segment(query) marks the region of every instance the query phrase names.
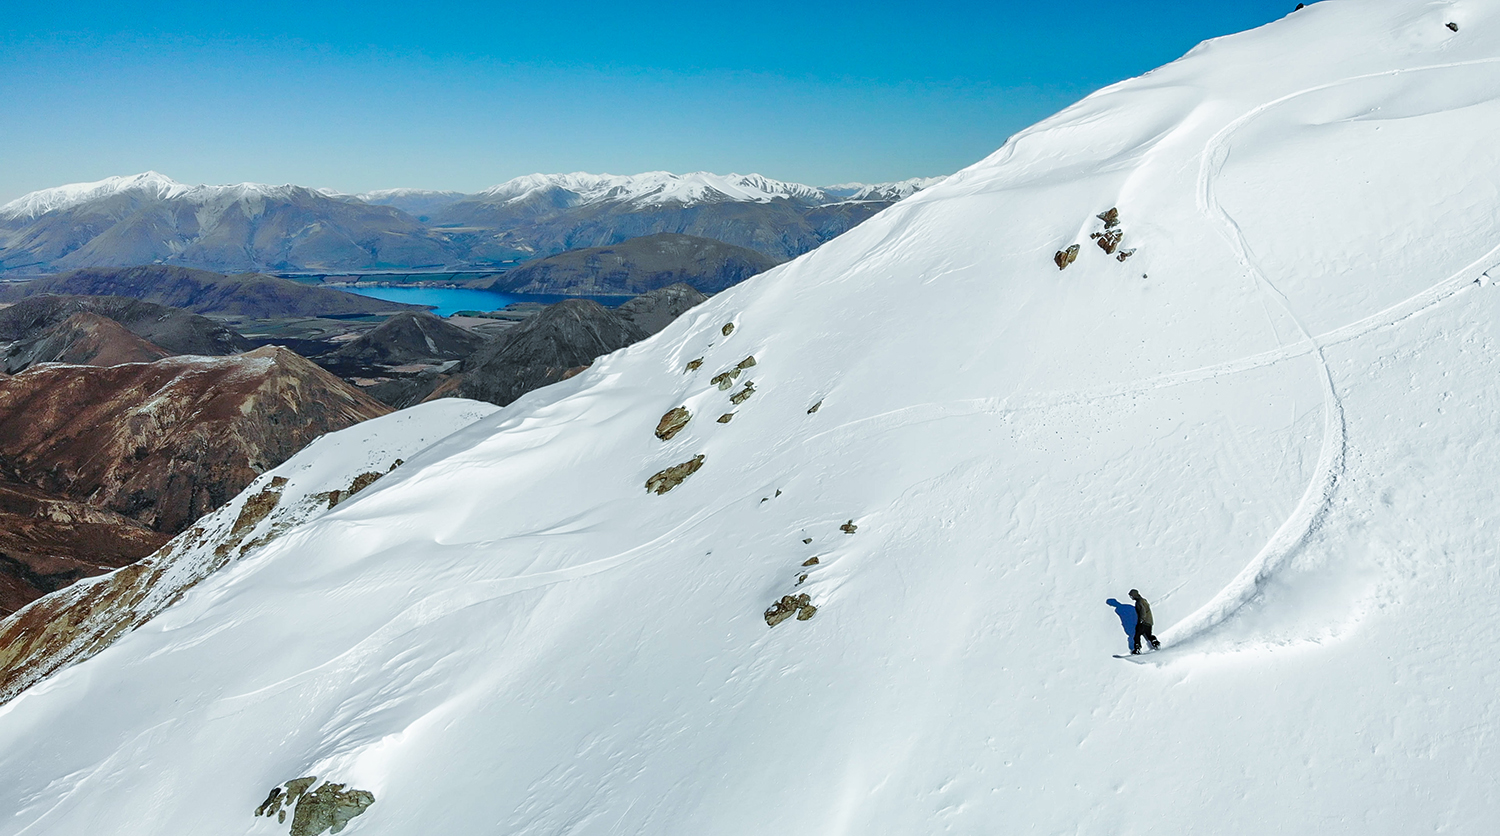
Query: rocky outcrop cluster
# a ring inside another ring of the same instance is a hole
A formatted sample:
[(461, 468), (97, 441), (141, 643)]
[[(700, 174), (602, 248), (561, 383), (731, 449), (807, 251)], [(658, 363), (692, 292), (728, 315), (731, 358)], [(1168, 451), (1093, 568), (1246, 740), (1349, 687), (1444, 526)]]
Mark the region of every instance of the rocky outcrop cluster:
[(783, 596), (779, 601), (765, 611), (764, 617), (769, 627), (774, 627), (795, 615), (797, 620), (806, 621), (812, 618), (817, 612), (817, 608), (812, 605), (810, 597), (806, 592), (795, 596), (789, 595)]
[(647, 491), (659, 495), (665, 494), (701, 468), (705, 457), (702, 453), (690, 460), (659, 471), (648, 479), (645, 486)]
[[(1103, 229), (1090, 234), (1090, 238), (1107, 255), (1114, 256), (1117, 261), (1124, 262), (1135, 254), (1136, 249), (1122, 249), (1124, 231), (1120, 227), (1120, 215), (1118, 207), (1113, 207), (1095, 216), (1103, 225)], [(1059, 270), (1063, 270), (1076, 261), (1081, 249), (1080, 244), (1074, 243), (1054, 254), (1054, 262)]]
[(345, 784), (326, 782), (310, 790), (318, 779), (315, 775), (289, 780), (283, 785), (273, 788), (266, 799), (255, 809), (255, 816), (276, 817), (279, 823), (286, 823), (288, 810), (292, 810), (290, 836), (317, 836), (325, 832), (336, 834), (341, 832), (353, 818), (360, 816), (374, 804), (375, 796), (366, 790), (347, 789)]

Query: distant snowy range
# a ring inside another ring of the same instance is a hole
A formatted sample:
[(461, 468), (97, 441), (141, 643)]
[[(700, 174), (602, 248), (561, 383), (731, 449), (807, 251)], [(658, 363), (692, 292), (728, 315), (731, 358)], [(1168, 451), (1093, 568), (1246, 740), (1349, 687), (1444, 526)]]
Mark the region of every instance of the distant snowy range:
[(220, 271), (316, 272), (485, 268), (660, 233), (688, 234), (753, 249), (780, 263), (808, 251), (942, 178), (919, 178), (898, 182), (814, 187), (756, 175), (652, 172), (629, 176), (601, 174), (537, 174), (517, 178), (474, 194), (414, 189), (390, 189), (354, 195), (294, 185), (186, 185), (154, 172), (35, 191), (0, 207), (0, 274), (33, 275), (86, 267), (168, 264)]

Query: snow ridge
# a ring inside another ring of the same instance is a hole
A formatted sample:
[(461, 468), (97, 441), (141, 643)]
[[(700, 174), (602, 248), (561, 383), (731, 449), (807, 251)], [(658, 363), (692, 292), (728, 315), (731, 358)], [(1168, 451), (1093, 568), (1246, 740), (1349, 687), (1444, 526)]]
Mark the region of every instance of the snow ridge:
[(48, 212), (70, 208), (123, 193), (136, 192), (153, 199), (167, 199), (185, 194), (193, 189), (153, 170), (130, 176), (116, 176), (93, 182), (70, 184), (29, 193), (0, 207), (0, 218), (21, 218), (32, 219)]
[(0, 219), (16, 219), (31, 220), (50, 212), (66, 210), (122, 195), (153, 201), (182, 199), (199, 205), (222, 204), (227, 202), (290, 198), (302, 194), (316, 194), (337, 199), (345, 196), (331, 190), (314, 190), (292, 184), (271, 185), (250, 182), (220, 185), (185, 185), (152, 170), (138, 175), (112, 177), (96, 182), (71, 184), (30, 193), (0, 207)]

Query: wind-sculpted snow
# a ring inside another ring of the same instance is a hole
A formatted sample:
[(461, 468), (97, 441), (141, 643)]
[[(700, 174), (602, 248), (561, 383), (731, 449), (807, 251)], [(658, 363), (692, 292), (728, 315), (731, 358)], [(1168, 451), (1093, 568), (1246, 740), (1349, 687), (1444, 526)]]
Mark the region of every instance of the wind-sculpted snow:
[[(1490, 278), (1500, 262), (1499, 109), (1500, 1), (1323, 0), (1257, 31), (1205, 43), (1174, 64), (1103, 90), (1014, 138), (988, 159), (913, 195), (824, 246), (695, 306), (662, 331), (459, 431), (410, 459), (357, 501), (296, 528), (199, 584), (148, 624), (0, 708), (0, 833), (177, 831), (273, 832), (251, 815), (270, 787), (310, 774), (378, 797), (350, 833), (1480, 833), (1500, 814), (1495, 795), (1500, 586), (1493, 515), (1500, 502), (1500, 291)], [(1151, 602), (1163, 650), (1125, 665), (1135, 587)], [(1097, 243), (1104, 215), (1123, 236), (1124, 263)], [(674, 467), (686, 476), (662, 493), (646, 488)], [(1076, 244), (1079, 257), (1061, 271), (1052, 256)]]

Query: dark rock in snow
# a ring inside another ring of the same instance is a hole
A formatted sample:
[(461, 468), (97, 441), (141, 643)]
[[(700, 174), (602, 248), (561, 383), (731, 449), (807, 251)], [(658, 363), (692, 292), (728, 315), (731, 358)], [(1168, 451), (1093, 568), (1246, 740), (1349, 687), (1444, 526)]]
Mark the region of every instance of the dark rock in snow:
[(747, 382), (744, 389), (730, 397), (731, 403), (737, 406), (741, 404), (746, 400), (753, 395), (755, 391), (753, 382)]
[(1075, 261), (1080, 250), (1079, 244), (1072, 244), (1064, 250), (1059, 250), (1054, 256), (1054, 261), (1060, 270), (1064, 269)]
[(810, 597), (806, 592), (795, 596), (787, 595), (782, 597), (778, 602), (764, 612), (764, 617), (769, 627), (774, 627), (791, 617), (795, 615), (799, 621), (809, 620), (816, 612), (816, 608), (810, 602)]
[(1098, 246), (1107, 254), (1114, 254), (1118, 248), (1123, 236), (1123, 232), (1117, 229), (1102, 233), (1096, 235), (1095, 240)]
[(691, 418), (691, 413), (682, 405), (667, 412), (661, 419), (655, 431), (655, 436), (664, 441), (670, 440), (683, 428), (687, 425)]
[(645, 482), (647, 491), (662, 495), (678, 485), (701, 467), (705, 457), (702, 453), (688, 461), (657, 472)]
[(1096, 216), (1099, 220), (1103, 221), (1105, 225), (1105, 229), (1113, 229), (1119, 225), (1119, 212), (1118, 208), (1111, 208), (1105, 212), (1101, 213)]
[(318, 780), (314, 775), (286, 782), (284, 794), (281, 787), (274, 788), (265, 800), (255, 811), (255, 815), (268, 817), (275, 815), (280, 823), (285, 823), (286, 809), (295, 807), (289, 836), (318, 836), (325, 832), (337, 834), (343, 830), (352, 819), (364, 813), (375, 801), (374, 795), (366, 790), (347, 789), (345, 784), (326, 782), (309, 792), (309, 788)]
[(847, 534), (851, 534), (851, 535), (857, 531), (857, 527), (851, 519), (841, 526), (840, 525), (840, 530)]

